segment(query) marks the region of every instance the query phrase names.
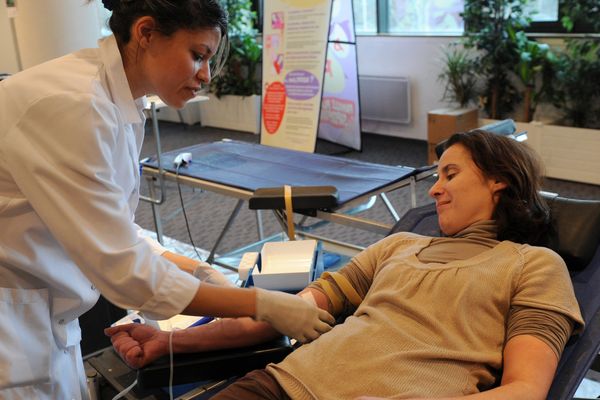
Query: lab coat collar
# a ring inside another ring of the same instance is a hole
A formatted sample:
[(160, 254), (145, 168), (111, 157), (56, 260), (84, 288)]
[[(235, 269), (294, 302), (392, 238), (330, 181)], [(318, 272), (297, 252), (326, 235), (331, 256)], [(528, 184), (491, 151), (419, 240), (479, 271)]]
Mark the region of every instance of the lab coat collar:
[(114, 34), (99, 40), (100, 53), (104, 64), (105, 65), (109, 88), (114, 102), (122, 114), (126, 123), (142, 123), (142, 112), (145, 96), (140, 100), (134, 101), (124, 69), (120, 52)]

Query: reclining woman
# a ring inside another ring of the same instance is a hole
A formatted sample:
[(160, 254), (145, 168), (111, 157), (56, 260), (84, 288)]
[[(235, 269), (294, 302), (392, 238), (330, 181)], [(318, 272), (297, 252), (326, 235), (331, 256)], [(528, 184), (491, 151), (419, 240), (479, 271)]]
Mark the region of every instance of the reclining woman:
[[(435, 200), (442, 237), (427, 237), (409, 233), (394, 234), (367, 248), (337, 273), (323, 276), (299, 294), (314, 298), (318, 306), (337, 316), (350, 315), (329, 332), (293, 352), (282, 362), (248, 374), (216, 395), (214, 399), (340, 399), (370, 396), (385, 398), (431, 398), (472, 396), (476, 398), (544, 399), (550, 386), (562, 351), (571, 334), (584, 326), (565, 264), (557, 254), (542, 246), (550, 227), (549, 210), (539, 195), (541, 168), (533, 152), (523, 143), (482, 131), (454, 134), (449, 140), (438, 166), (438, 179), (429, 192)], [(247, 318), (223, 320), (201, 327), (174, 332), (173, 351), (189, 352), (246, 345), (275, 337), (277, 333), (269, 326)], [(107, 329), (115, 347), (129, 365), (139, 367), (168, 352), (168, 334), (138, 325)]]

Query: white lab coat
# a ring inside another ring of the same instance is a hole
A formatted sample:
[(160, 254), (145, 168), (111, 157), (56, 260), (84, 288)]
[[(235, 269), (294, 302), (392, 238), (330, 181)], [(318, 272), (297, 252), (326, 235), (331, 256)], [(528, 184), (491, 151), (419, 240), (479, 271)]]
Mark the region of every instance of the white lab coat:
[(199, 281), (159, 256), (163, 249), (138, 235), (139, 227), (132, 222), (138, 202), (139, 178), (138, 160), (143, 136), (142, 99), (133, 101), (115, 39), (111, 37), (99, 41), (99, 49), (86, 49), (24, 71), (0, 82), (0, 398), (53, 399), (77, 399), (86, 397), (79, 344), (81, 336), (77, 318), (95, 304), (100, 292), (113, 303), (125, 308), (137, 309), (154, 319), (167, 318), (180, 312), (188, 305), (198, 288)]

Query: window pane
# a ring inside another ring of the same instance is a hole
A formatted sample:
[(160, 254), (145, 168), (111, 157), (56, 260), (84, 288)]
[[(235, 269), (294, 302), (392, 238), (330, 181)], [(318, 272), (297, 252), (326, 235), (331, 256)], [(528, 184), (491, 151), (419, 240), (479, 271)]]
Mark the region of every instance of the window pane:
[(355, 20), (355, 29), (357, 34), (372, 33), (377, 33), (377, 13), (376, 0), (354, 0), (353, 5)]
[[(464, 28), (464, 24), (460, 14), (463, 10), (465, 0), (354, 0), (355, 26), (357, 34), (387, 33), (417, 35), (462, 35)], [(533, 22), (555, 22), (559, 20), (559, 0), (530, 0), (524, 10), (529, 12)], [(377, 12), (381, 13), (380, 18), (387, 22), (387, 26), (377, 26), (378, 17)], [(377, 9), (378, 1), (381, 8)]]
[(525, 9), (531, 13), (530, 16), (534, 22), (549, 22), (558, 21), (558, 16), (559, 12), (558, 8), (558, 0), (529, 0), (528, 4), (526, 5)]
[(464, 0), (389, 0), (388, 20), (389, 32), (394, 33), (423, 34), (462, 34), (464, 27), (463, 21), (460, 15), (464, 7)]

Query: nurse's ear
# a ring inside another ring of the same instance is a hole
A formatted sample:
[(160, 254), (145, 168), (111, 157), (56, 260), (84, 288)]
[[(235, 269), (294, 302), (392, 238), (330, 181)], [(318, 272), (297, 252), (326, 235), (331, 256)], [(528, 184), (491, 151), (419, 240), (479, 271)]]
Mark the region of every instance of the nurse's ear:
[(158, 33), (156, 29), (156, 22), (154, 18), (149, 16), (144, 16), (139, 18), (133, 23), (132, 28), (131, 36), (133, 41), (138, 43), (138, 46), (143, 49), (147, 49), (149, 47), (154, 36)]

